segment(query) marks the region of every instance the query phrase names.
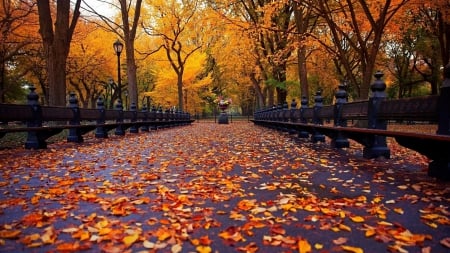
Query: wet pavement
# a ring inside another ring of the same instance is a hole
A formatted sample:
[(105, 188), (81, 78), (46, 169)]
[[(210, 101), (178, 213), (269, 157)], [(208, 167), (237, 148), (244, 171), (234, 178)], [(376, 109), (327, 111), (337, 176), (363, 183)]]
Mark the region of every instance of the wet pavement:
[(392, 159), (362, 159), (361, 147), (353, 143), (351, 148), (339, 150), (329, 148), (329, 143), (313, 144), (296, 136), (259, 127), (247, 122), (235, 122), (227, 125), (208, 123), (195, 123), (190, 126), (155, 131), (148, 133), (128, 134), (124, 137), (112, 136), (104, 141), (88, 137), (85, 143), (76, 144), (64, 142), (52, 144), (45, 150), (10, 149), (0, 151), (0, 252), (390, 252), (450, 252), (450, 184), (426, 176), (427, 161), (424, 157), (391, 143)]

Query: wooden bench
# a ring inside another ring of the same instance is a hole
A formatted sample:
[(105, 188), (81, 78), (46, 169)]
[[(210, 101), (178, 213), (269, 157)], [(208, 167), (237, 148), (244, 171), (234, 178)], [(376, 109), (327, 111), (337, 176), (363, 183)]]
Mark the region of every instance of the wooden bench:
[[(258, 125), (298, 134), (302, 138), (311, 138), (312, 142), (325, 141), (325, 136), (330, 137), (332, 146), (338, 148), (350, 147), (348, 139), (352, 139), (364, 145), (363, 154), (365, 158), (376, 158), (382, 156), (390, 159), (390, 150), (386, 141), (386, 137), (393, 137), (400, 145), (416, 151), (430, 158), (429, 169), (429, 175), (443, 179), (450, 180), (450, 84), (450, 78), (449, 73), (450, 67), (447, 66), (446, 78), (440, 92), (440, 96), (432, 96), (387, 100), (384, 90), (385, 86), (381, 80), (382, 74), (377, 73), (375, 76), (377, 79), (372, 86), (372, 96), (366, 101), (347, 103), (345, 87), (341, 84), (335, 95), (337, 102), (333, 105), (323, 106), (320, 91), (316, 93), (314, 106), (310, 108), (306, 99), (302, 98), (302, 104), (300, 108), (296, 108), (296, 102), (292, 103), (290, 109), (285, 105), (260, 110), (255, 113), (253, 122)], [(424, 122), (437, 125), (436, 134), (387, 130), (388, 122), (407, 122), (412, 124)], [(357, 123), (351, 126), (347, 126), (349, 121)], [(324, 124), (325, 120), (333, 123)]]
[(95, 130), (95, 137), (100, 138), (107, 138), (109, 131), (115, 129), (114, 135), (124, 135), (127, 130), (131, 133), (137, 133), (140, 131), (146, 131), (191, 124), (194, 120), (191, 119), (189, 113), (172, 110), (163, 111), (162, 108), (158, 108), (153, 107), (151, 111), (144, 107), (141, 112), (136, 110), (136, 106), (132, 104), (129, 111), (123, 111), (121, 104), (119, 103), (114, 110), (105, 110), (102, 98), (97, 101), (97, 109), (84, 109), (78, 107), (78, 101), (74, 94), (70, 95), (68, 107), (43, 106), (39, 105), (37, 95), (34, 87), (30, 87), (30, 92), (27, 105), (11, 104), (0, 104), (0, 122), (6, 123), (11, 122), (18, 122), (18, 124), (8, 124), (7, 127), (0, 127), (0, 138), (4, 137), (7, 133), (27, 132), (27, 138), (25, 144), (25, 148), (30, 149), (41, 149), (47, 147), (46, 139), (61, 132), (66, 129), (69, 131), (67, 138), (67, 142), (83, 142), (83, 135), (87, 133)]

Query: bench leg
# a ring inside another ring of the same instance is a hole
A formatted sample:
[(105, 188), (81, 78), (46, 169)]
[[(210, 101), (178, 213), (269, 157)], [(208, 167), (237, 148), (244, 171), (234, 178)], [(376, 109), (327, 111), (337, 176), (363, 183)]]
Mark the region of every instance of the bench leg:
[(363, 150), (363, 157), (369, 159), (381, 157), (385, 157), (387, 159), (391, 158), (390, 157), (390, 150), (387, 146), (386, 141), (386, 137), (384, 136), (373, 135), (368, 138), (365, 146)]
[(29, 131), (27, 135), (27, 139), (25, 143), (25, 148), (28, 149), (46, 149), (47, 147), (46, 138), (40, 133), (36, 131)]
[(450, 181), (450, 158), (445, 159), (445, 158), (442, 159), (434, 160), (429, 163), (429, 167), (428, 174), (430, 177), (434, 177), (440, 180), (446, 181)]
[(341, 148), (349, 148), (350, 145), (348, 140), (339, 130), (336, 135), (332, 140), (331, 143), (331, 147), (340, 149)]
[(69, 128), (69, 134), (67, 138), (67, 141), (70, 142), (74, 142), (79, 143), (83, 142), (83, 137), (81, 133), (80, 129), (75, 128), (71, 128), (70, 130)]

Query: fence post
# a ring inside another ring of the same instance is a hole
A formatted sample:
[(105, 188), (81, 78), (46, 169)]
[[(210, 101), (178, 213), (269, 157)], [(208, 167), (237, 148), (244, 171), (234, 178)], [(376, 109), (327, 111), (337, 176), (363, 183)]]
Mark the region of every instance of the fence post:
[[(151, 110), (150, 119), (151, 121), (155, 122), (157, 118), (156, 116), (157, 110), (155, 105), (153, 105)], [(156, 123), (153, 123), (151, 127), (151, 130), (157, 130), (157, 126)]]
[(124, 120), (123, 117), (124, 117), (123, 112), (123, 107), (122, 103), (120, 99), (119, 98), (116, 104), (115, 109), (118, 113), (118, 118), (116, 119), (116, 123), (118, 123), (115, 131), (115, 135), (119, 135), (121, 136), (125, 135), (125, 132), (122, 124)]
[(290, 107), (290, 121), (293, 122), (297, 122), (297, 117), (296, 119), (295, 114), (297, 107), (297, 103), (295, 99), (292, 99), (292, 101)]
[[(141, 120), (144, 122), (148, 121), (148, 110), (146, 105), (143, 105), (142, 112), (144, 115), (143, 119)], [(141, 127), (141, 131), (146, 132), (150, 131), (149, 130), (148, 124), (146, 123), (144, 123)]]
[[(438, 120), (438, 125), (437, 134), (446, 135), (450, 135), (450, 62), (444, 67), (444, 80), (440, 89), (440, 95), (439, 95), (437, 107), (439, 119)], [(448, 180), (450, 179), (450, 154), (446, 153), (448, 154), (436, 155), (437, 159), (432, 160), (429, 164), (429, 168), (428, 175), (441, 179)], [(447, 149), (442, 148), (443, 152), (448, 152), (448, 146)]]
[[(39, 97), (35, 90), (36, 89), (32, 83), (29, 87), (30, 92), (27, 96), (27, 103), (30, 107), (32, 111), (32, 118), (27, 121), (27, 127), (42, 127), (42, 109), (39, 103)], [(27, 139), (25, 143), (25, 148), (30, 149), (37, 149), (46, 148), (47, 146), (45, 139), (38, 131), (28, 131), (27, 135)]]
[(107, 138), (108, 136), (108, 132), (104, 126), (103, 125), (105, 124), (106, 112), (103, 98), (100, 96), (97, 100), (97, 109), (99, 112), (99, 116), (96, 123), (97, 123), (97, 126), (95, 132), (95, 137), (98, 138)]
[[(348, 95), (346, 91), (347, 86), (345, 80), (343, 83), (339, 84), (338, 89), (338, 90), (335, 94), (336, 101), (334, 107), (334, 126), (337, 127), (346, 127), (347, 125), (347, 121), (346, 119), (342, 117), (342, 112), (344, 104), (347, 103)], [(347, 138), (343, 135), (341, 131), (338, 131), (336, 135), (332, 140), (331, 142), (331, 146), (337, 148), (348, 148), (349, 146), (349, 142)]]
[[(79, 126), (80, 124), (80, 112), (78, 102), (78, 100), (75, 93), (72, 91), (69, 95), (69, 107), (72, 111), (73, 115), (72, 119), (69, 122), (69, 124), (75, 126)], [(81, 133), (80, 128), (71, 128), (69, 129), (69, 133), (67, 139), (68, 142), (79, 142), (77, 143), (83, 142), (83, 137)]]
[[(318, 125), (323, 125), (323, 120), (320, 116), (321, 110), (323, 106), (323, 98), (321, 95), (321, 89), (317, 90), (314, 100), (315, 102), (313, 109), (313, 122), (311, 123)], [(313, 135), (311, 136), (311, 140), (313, 143), (320, 142), (325, 142), (325, 136), (322, 134), (316, 129), (315, 128)]]
[(131, 125), (129, 132), (132, 133), (138, 133), (139, 131), (139, 129), (137, 123), (137, 108), (135, 103), (133, 101), (130, 106), (130, 110), (133, 114), (131, 121), (132, 123), (136, 123)]
[[(368, 129), (376, 129), (387, 130), (387, 121), (382, 119), (378, 119), (377, 114), (379, 110), (380, 104), (385, 100), (387, 96), (385, 92), (386, 86), (383, 80), (381, 80), (384, 74), (380, 71), (378, 71), (373, 75), (376, 79), (371, 85), (372, 96), (369, 98), (368, 113)], [(386, 140), (386, 136), (373, 135), (369, 136), (366, 144), (363, 150), (363, 158), (377, 158), (382, 156), (386, 158), (390, 158), (390, 150), (387, 146)]]
[[(306, 118), (304, 116), (306, 109), (308, 109), (308, 99), (306, 96), (302, 96), (301, 102), (300, 115), (300, 123), (306, 124), (308, 123)], [(309, 132), (302, 129), (299, 132), (298, 137), (301, 138), (308, 138), (309, 136)]]

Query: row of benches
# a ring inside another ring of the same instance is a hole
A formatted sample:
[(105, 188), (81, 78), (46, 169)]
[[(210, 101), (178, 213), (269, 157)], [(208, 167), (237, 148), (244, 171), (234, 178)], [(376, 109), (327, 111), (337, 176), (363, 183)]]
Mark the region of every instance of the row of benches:
[[(312, 142), (325, 141), (325, 136), (331, 137), (331, 146), (338, 148), (350, 147), (348, 139), (352, 139), (364, 145), (363, 154), (365, 158), (390, 157), (390, 150), (386, 141), (386, 137), (393, 137), (401, 145), (427, 156), (430, 160), (428, 172), (430, 176), (450, 180), (450, 64), (446, 68), (444, 83), (441, 88), (439, 96), (431, 96), (391, 100), (387, 100), (385, 91), (386, 85), (381, 79), (383, 75), (380, 71), (375, 74), (376, 81), (371, 85), (371, 97), (366, 101), (348, 103), (344, 84), (340, 85), (335, 95), (336, 99), (334, 105), (323, 106), (320, 90), (316, 93), (314, 106), (309, 108), (307, 98), (302, 99), (300, 108), (298, 109), (294, 100), (289, 110), (287, 105), (268, 108), (255, 112), (253, 122), (258, 125), (296, 133), (302, 138), (311, 138)], [(392, 121), (413, 123), (424, 122), (438, 125), (436, 134), (387, 130), (387, 124)], [(349, 121), (357, 122), (353, 126), (348, 126)], [(323, 124), (327, 121), (332, 122), (331, 124)]]
[(189, 113), (173, 110), (164, 110), (153, 107), (150, 111), (145, 107), (140, 111), (136, 111), (136, 106), (132, 104), (129, 111), (124, 111), (119, 100), (114, 110), (109, 110), (105, 109), (104, 102), (101, 96), (97, 102), (97, 109), (87, 109), (79, 108), (77, 99), (74, 93), (70, 94), (68, 107), (42, 106), (38, 103), (39, 98), (33, 86), (30, 86), (30, 92), (27, 97), (27, 105), (11, 104), (0, 104), (0, 122), (4, 123), (0, 130), (0, 139), (9, 133), (20, 132), (27, 132), (27, 138), (25, 144), (25, 148), (30, 149), (42, 149), (47, 147), (47, 139), (67, 129), (68, 131), (67, 142), (83, 142), (83, 135), (87, 133), (95, 130), (95, 137), (100, 138), (107, 138), (109, 131), (115, 129), (114, 135), (124, 135), (127, 130), (131, 133), (138, 133), (139, 131), (145, 131), (191, 124), (195, 120), (192, 120)]

